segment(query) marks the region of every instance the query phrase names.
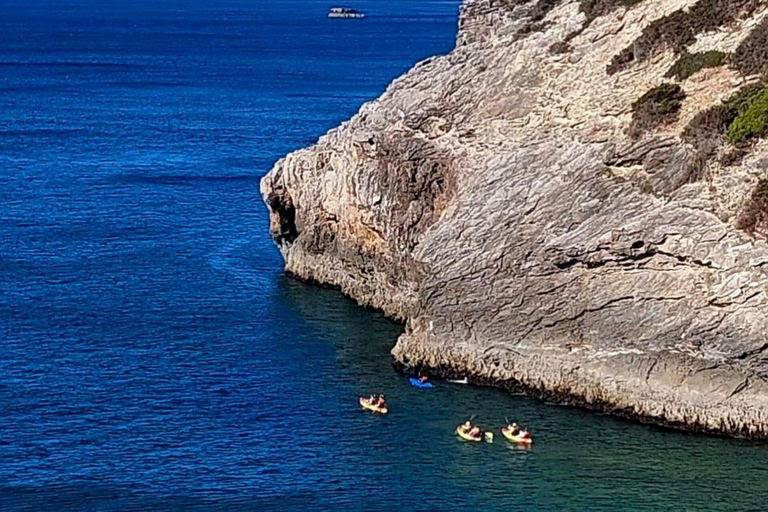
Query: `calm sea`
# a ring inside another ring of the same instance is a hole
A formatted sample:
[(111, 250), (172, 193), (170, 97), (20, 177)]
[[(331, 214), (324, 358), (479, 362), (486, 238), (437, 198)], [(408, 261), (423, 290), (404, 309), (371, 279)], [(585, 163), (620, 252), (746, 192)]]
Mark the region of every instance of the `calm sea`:
[[(270, 510), (274, 509), (551, 510), (756, 510), (764, 507), (768, 496), (768, 446), (666, 431), (569, 408), (557, 407), (495, 391), (443, 384), (430, 391), (417, 391), (390, 368), (388, 353), (401, 329), (376, 313), (359, 308), (335, 291), (310, 287), (283, 277), (280, 257), (268, 237), (267, 215), (258, 194), (258, 180), (282, 154), (311, 143), (383, 91), (387, 83), (424, 57), (450, 51), (457, 26), (457, 1), (355, 0), (352, 4), (370, 15), (363, 21), (329, 21), (325, 16), (331, 2), (312, 0), (3, 0), (0, 18), (0, 510)], [(472, 413), (487, 427), (500, 427), (506, 416), (533, 427), (537, 440), (530, 451), (515, 449), (499, 438), (493, 445), (459, 443), (452, 429)], [(357, 396), (376, 391), (388, 393), (392, 413), (380, 419), (358, 410)]]

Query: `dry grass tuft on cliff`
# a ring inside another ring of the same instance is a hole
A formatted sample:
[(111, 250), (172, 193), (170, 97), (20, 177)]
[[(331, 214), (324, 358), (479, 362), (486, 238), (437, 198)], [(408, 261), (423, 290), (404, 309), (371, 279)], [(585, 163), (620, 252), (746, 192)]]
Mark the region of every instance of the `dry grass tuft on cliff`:
[(665, 83), (647, 92), (633, 106), (633, 116), (630, 128), (630, 136), (637, 137), (644, 133), (670, 123), (676, 119), (686, 95), (678, 84)]
[(684, 52), (687, 46), (695, 42), (698, 34), (715, 30), (728, 25), (741, 18), (750, 16), (760, 7), (764, 5), (764, 0), (701, 0), (687, 10), (681, 9), (657, 20), (649, 25), (630, 47), (626, 48), (613, 58), (607, 69), (610, 75), (626, 70), (632, 63), (643, 62), (651, 57), (654, 53), (663, 49), (670, 49), (678, 53)]
[(720, 147), (724, 146), (728, 129), (738, 114), (736, 110), (726, 104), (721, 104), (703, 111), (695, 116), (683, 131), (682, 139), (695, 147), (703, 161), (709, 160), (716, 155)]
[(734, 65), (743, 75), (761, 75), (764, 79), (768, 80), (768, 18), (766, 18), (757, 28), (753, 30), (736, 51), (733, 60)]
[(548, 24), (544, 20), (549, 12), (550, 12), (563, 0), (537, 0), (529, 14), (530, 18), (520, 30), (515, 35), (514, 40), (517, 41), (523, 39), (533, 33), (541, 31), (547, 28)]
[(727, 63), (727, 54), (717, 50), (697, 53), (684, 53), (670, 69), (666, 75), (667, 78), (675, 78), (679, 80), (684, 80), (692, 76), (703, 69), (718, 67)]
[(547, 14), (553, 10), (558, 4), (562, 3), (563, 0), (538, 0), (534, 6), (531, 12), (531, 19), (530, 21), (534, 23), (543, 21)]
[(640, 3), (644, 0), (580, 0), (580, 7), (587, 17), (588, 23), (600, 16), (607, 14), (620, 7), (630, 7)]
[(737, 227), (744, 230), (753, 236), (758, 235), (764, 238), (768, 238), (768, 178), (761, 178), (755, 187), (737, 223)]
[(524, 4), (529, 2), (531, 0), (490, 0), (489, 5), (489, 9), (494, 9), (498, 7), (502, 7), (509, 10), (513, 10), (517, 7)]

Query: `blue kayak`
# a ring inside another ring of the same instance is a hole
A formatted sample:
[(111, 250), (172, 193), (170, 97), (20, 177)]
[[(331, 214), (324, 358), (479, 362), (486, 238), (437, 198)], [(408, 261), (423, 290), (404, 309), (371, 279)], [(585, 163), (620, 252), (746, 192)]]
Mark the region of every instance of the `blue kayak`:
[(410, 377), (409, 380), (411, 385), (418, 388), (422, 388), (424, 389), (428, 388), (432, 388), (435, 386), (430, 382), (422, 382), (418, 379), (414, 377)]

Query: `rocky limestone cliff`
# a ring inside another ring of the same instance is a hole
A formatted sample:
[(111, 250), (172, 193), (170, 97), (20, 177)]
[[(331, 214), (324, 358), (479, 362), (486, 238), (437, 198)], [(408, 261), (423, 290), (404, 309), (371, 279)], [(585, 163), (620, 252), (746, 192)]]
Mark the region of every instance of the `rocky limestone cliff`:
[(391, 353), (398, 366), (448, 376), (470, 375), (471, 380), (669, 425), (758, 438), (768, 438), (768, 246), (764, 241), (768, 223), (768, 88), (768, 2), (761, 0), (466, 0), (461, 11), (457, 47), (449, 55), (427, 59), (391, 85), (381, 98), (365, 105), (353, 119), (322, 137), (316, 145), (284, 157), (262, 181), (262, 193), (271, 212), (272, 233), (284, 256), (288, 272), (305, 279), (335, 285), (353, 298), (406, 321), (406, 329)]

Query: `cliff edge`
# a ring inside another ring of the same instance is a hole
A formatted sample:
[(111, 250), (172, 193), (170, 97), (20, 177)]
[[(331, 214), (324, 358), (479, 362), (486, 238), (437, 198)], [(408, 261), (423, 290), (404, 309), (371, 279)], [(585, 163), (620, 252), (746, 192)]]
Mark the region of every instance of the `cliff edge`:
[(471, 380), (668, 425), (756, 438), (768, 438), (768, 171), (768, 0), (466, 0), (462, 7), (456, 48), (449, 55), (427, 59), (390, 85), (381, 98), (363, 106), (355, 117), (322, 137), (316, 145), (282, 158), (260, 184), (271, 215), (271, 231), (283, 254), (287, 271), (304, 279), (335, 285), (358, 301), (406, 321), (406, 330), (391, 352), (396, 364), (442, 375), (469, 375)]

